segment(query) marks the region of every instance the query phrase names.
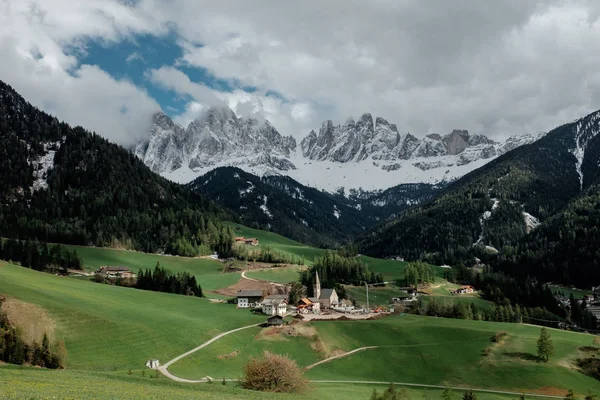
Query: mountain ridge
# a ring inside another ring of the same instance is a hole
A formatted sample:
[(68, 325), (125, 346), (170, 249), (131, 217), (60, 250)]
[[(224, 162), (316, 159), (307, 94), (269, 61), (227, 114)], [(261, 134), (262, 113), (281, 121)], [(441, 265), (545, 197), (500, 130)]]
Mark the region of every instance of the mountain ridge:
[(283, 136), (266, 120), (261, 122), (251, 118), (238, 118), (230, 108), (210, 108), (184, 128), (176, 124), (166, 115), (154, 116), (148, 140), (137, 144), (132, 151), (156, 172), (176, 182), (187, 183), (217, 167), (228, 166), (238, 167), (257, 176), (286, 175), (303, 184), (333, 193), (342, 186), (347, 189), (382, 190), (404, 183), (428, 183), (433, 184), (452, 181), (481, 166), (490, 160), (521, 145), (533, 142), (543, 136), (541, 132), (519, 136), (513, 136), (500, 144), (482, 135), (471, 135), (468, 131), (456, 129), (446, 135), (430, 134), (420, 139), (409, 133), (400, 134), (396, 125), (365, 112), (356, 122), (351, 118), (341, 125), (336, 125), (330, 120), (324, 121), (317, 135), (313, 129), (298, 145), (292, 136)]

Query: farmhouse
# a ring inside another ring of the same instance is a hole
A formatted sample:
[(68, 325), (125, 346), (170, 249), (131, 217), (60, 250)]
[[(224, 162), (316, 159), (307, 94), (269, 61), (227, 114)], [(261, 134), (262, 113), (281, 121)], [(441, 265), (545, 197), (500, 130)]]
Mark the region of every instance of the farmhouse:
[(245, 289), (240, 291), (236, 294), (237, 302), (237, 308), (252, 308), (257, 306), (262, 300), (264, 296), (261, 290), (249, 290)]
[(128, 267), (122, 266), (101, 266), (97, 272), (97, 273), (102, 274), (110, 278), (120, 277), (125, 278), (135, 278), (137, 275), (131, 272)]
[(157, 369), (160, 365), (159, 360), (157, 359), (149, 359), (146, 363), (146, 367), (150, 368), (151, 369)]
[(274, 315), (276, 316), (271, 316), (271, 317), (267, 319), (267, 326), (278, 326), (283, 325), (283, 317), (279, 315)]
[(317, 272), (315, 278), (315, 284), (313, 285), (313, 289), (314, 297), (308, 299), (314, 303), (318, 302), (322, 308), (327, 308), (337, 306), (339, 303), (339, 299), (338, 295), (334, 289), (330, 288), (324, 288), (322, 290), (319, 277)]
[(299, 300), (298, 305), (297, 303), (298, 312), (303, 313), (308, 313), (312, 312), (316, 313), (320, 311), (320, 304), (318, 300), (314, 302), (307, 298), (303, 298)]
[(474, 292), (474, 288), (472, 286), (468, 285), (464, 286), (462, 286), (455, 290), (457, 291), (453, 292), (456, 294), (463, 294), (472, 293)]
[(258, 239), (254, 238), (237, 237), (233, 240), (238, 243), (243, 243), (247, 245), (258, 246), (259, 242)]
[(287, 299), (283, 298), (279, 298), (282, 296), (276, 295), (272, 296), (269, 296), (261, 302), (262, 313), (268, 315), (275, 316), (273, 315), (285, 316), (287, 312)]

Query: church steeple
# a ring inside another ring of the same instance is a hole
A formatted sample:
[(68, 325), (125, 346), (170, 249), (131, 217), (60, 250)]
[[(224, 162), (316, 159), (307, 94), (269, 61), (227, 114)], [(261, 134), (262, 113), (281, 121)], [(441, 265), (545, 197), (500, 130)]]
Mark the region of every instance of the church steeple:
[(315, 275), (315, 282), (313, 286), (313, 293), (314, 297), (318, 299), (320, 298), (321, 290), (321, 286), (318, 274), (318, 272), (316, 272)]

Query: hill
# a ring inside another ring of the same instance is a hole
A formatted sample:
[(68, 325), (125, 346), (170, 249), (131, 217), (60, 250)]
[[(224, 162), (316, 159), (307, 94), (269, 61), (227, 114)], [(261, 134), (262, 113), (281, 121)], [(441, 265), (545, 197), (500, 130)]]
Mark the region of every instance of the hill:
[(352, 240), (382, 220), (386, 220), (413, 204), (417, 204), (430, 198), (444, 186), (442, 185), (418, 184), (404, 184), (383, 191), (373, 192), (351, 191), (347, 194), (342, 190), (333, 194), (303, 185), (288, 176), (274, 175), (259, 177), (234, 167), (221, 167), (213, 170), (187, 184), (188, 187), (227, 209), (244, 224), (255, 228), (269, 230), (298, 241), (320, 247), (338, 247)]
[(79, 127), (73, 128), (29, 104), (9, 86), (0, 81), (0, 167), (3, 172), (0, 180), (0, 236), (16, 238), (75, 244), (117, 245), (153, 253), (159, 249), (178, 254), (209, 252), (221, 228), (219, 218), (225, 215), (224, 211), (201, 196), (158, 176), (127, 150)]
[[(381, 256), (399, 254), (408, 259), (424, 258), (436, 263), (472, 263), (475, 256), (500, 263), (511, 270), (518, 270), (527, 263), (529, 249), (543, 247), (559, 250), (574, 249), (576, 244), (592, 243), (596, 234), (593, 228), (597, 217), (588, 211), (597, 207), (598, 180), (600, 169), (596, 161), (600, 155), (600, 112), (596, 112), (574, 122), (558, 127), (536, 142), (518, 148), (507, 153), (450, 185), (435, 199), (401, 213), (397, 219), (383, 224), (359, 239), (361, 250), (370, 255)], [(580, 249), (587, 255), (569, 259), (563, 258), (554, 250), (543, 251), (545, 259), (526, 271), (534, 275), (542, 268), (553, 271), (544, 277), (580, 284), (593, 276), (597, 284), (596, 274), (583, 273), (584, 268), (578, 259), (591, 259), (595, 253), (587, 244)], [(562, 235), (553, 234), (560, 225)], [(576, 239), (572, 239), (573, 232), (579, 232)]]
[[(200, 378), (208, 374), (219, 381), (223, 377), (239, 377), (239, 367), (250, 357), (266, 349), (289, 354), (303, 366), (320, 361), (331, 355), (365, 346), (382, 346), (317, 366), (307, 372), (310, 379), (327, 380), (392, 381), (429, 384), (454, 385), (545, 393), (564, 394), (565, 389), (574, 388), (582, 395), (588, 389), (600, 391), (600, 383), (573, 368), (573, 360), (579, 353), (578, 348), (591, 344), (592, 336), (551, 330), (557, 352), (548, 364), (532, 361), (539, 327), (515, 324), (504, 324), (402, 315), (374, 321), (335, 321), (300, 324), (303, 329), (281, 334), (256, 328), (231, 334), (172, 365), (170, 372), (183, 377)], [(89, 398), (130, 398), (144, 395), (150, 398), (160, 398), (160, 394), (173, 393), (172, 398), (185, 398), (191, 395), (190, 389), (207, 398), (271, 398), (264, 394), (243, 391), (230, 385), (186, 385), (168, 382), (163, 376), (156, 380), (143, 366), (148, 358), (156, 357), (164, 362), (196, 346), (223, 331), (259, 322), (265, 319), (226, 304), (214, 304), (205, 299), (136, 290), (87, 282), (33, 271), (25, 268), (3, 264), (0, 268), (0, 293), (43, 309), (54, 324), (54, 336), (65, 341), (68, 353), (67, 370), (51, 371), (5, 365), (0, 367), (3, 392), (12, 398), (57, 396), (89, 394)], [(344, 393), (350, 399), (368, 399), (374, 386), (348, 386), (344, 384), (318, 384), (305, 396), (288, 396), (295, 399), (310, 398), (337, 398)], [(509, 332), (503, 343), (493, 344), (489, 338), (499, 331)], [(482, 393), (479, 397), (483, 399), (506, 398)], [(411, 394), (421, 396), (424, 389), (414, 388)], [(88, 382), (77, 392), (72, 391), (83, 382)], [(439, 397), (440, 390), (426, 392)], [(235, 357), (222, 357), (234, 353)]]

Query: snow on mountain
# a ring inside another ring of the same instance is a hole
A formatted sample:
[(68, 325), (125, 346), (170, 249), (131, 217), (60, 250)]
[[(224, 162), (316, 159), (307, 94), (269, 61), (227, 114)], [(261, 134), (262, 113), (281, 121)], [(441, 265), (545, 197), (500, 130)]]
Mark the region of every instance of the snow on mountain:
[(134, 153), (148, 165), (153, 171), (167, 176), (175, 171), (201, 171), (209, 167), (214, 167), (223, 162), (229, 163), (237, 158), (243, 158), (243, 164), (252, 165), (266, 165), (282, 171), (295, 168), (287, 159), (296, 151), (296, 141), (291, 137), (284, 137), (267, 121), (261, 122), (252, 118), (238, 118), (229, 108), (211, 108), (205, 114), (191, 122), (186, 129), (174, 123), (169, 117), (162, 113), (156, 113), (153, 117), (152, 126), (148, 140), (135, 145)]
[(53, 168), (55, 155), (61, 145), (61, 140), (56, 142), (46, 143), (43, 146), (46, 153), (35, 160), (30, 160), (29, 164), (33, 166), (33, 174), (34, 180), (31, 188), (31, 192), (47, 189), (48, 185), (47, 180), (48, 172)]
[(436, 183), (454, 180), (483, 165), (498, 156), (517, 147), (540, 139), (543, 133), (511, 137), (501, 144), (481, 135), (470, 135), (466, 130), (455, 130), (446, 135), (430, 134), (421, 140), (409, 133), (400, 133), (396, 125), (378, 117), (374, 120), (371, 114), (364, 114), (356, 121), (350, 119), (340, 126), (329, 120), (324, 122), (318, 132), (312, 131), (297, 145), (293, 137), (284, 137), (267, 121), (239, 118), (229, 108), (212, 108), (191, 123), (186, 129), (172, 122), (169, 117), (161, 113), (154, 115), (149, 139), (134, 148), (134, 153), (155, 171), (176, 182), (185, 183), (217, 167), (234, 166), (259, 176), (286, 175), (306, 185), (331, 192), (341, 187), (348, 189), (381, 190), (405, 183)]
[(600, 132), (600, 112), (598, 112), (577, 120), (575, 136), (575, 147), (569, 151), (576, 157), (576, 170), (579, 177), (580, 187), (583, 190), (584, 177), (582, 169), (584, 158), (588, 143)]

